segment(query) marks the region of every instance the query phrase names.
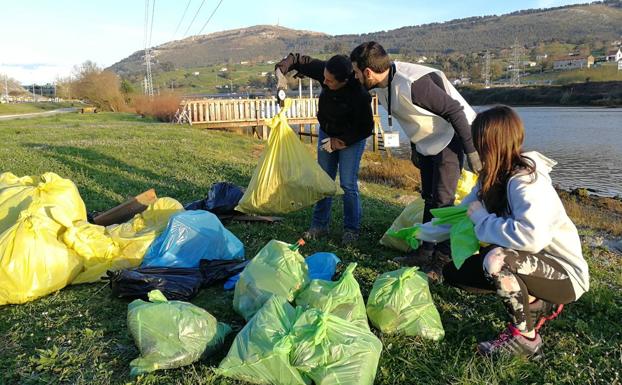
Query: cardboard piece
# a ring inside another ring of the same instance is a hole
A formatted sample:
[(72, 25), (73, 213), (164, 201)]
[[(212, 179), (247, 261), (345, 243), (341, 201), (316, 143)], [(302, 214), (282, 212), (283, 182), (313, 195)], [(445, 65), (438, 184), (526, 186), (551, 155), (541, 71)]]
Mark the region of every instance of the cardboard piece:
[(142, 193), (107, 211), (96, 216), (93, 220), (96, 225), (107, 226), (113, 224), (117, 224), (125, 222), (129, 220), (139, 213), (143, 212), (150, 204), (154, 203), (157, 199), (156, 193), (154, 189), (150, 189)]

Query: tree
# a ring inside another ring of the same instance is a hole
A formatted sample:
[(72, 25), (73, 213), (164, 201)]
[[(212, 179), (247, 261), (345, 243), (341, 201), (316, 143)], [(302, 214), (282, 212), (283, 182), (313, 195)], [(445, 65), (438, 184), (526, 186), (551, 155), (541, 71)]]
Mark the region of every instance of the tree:
[(87, 61), (80, 65), (73, 68), (75, 81), (71, 85), (72, 96), (86, 100), (103, 110), (107, 110), (115, 112), (123, 110), (126, 106), (121, 90), (119, 77), (114, 73), (110, 71), (104, 71), (92, 61)]

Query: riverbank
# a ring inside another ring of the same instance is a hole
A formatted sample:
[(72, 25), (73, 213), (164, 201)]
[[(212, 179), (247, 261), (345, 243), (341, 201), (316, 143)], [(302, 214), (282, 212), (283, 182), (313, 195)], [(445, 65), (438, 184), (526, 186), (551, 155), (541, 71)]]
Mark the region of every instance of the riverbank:
[[(376, 377), (376, 384), (496, 384), (545, 383), (612, 384), (621, 382), (622, 337), (618, 323), (622, 316), (622, 267), (619, 254), (591, 239), (621, 239), (622, 210), (616, 200), (601, 200), (579, 192), (562, 197), (571, 218), (577, 223), (591, 273), (591, 289), (577, 302), (567, 306), (558, 319), (543, 328), (545, 360), (504, 359), (492, 360), (474, 355), (475, 341), (494, 337), (506, 324), (503, 305), (492, 296), (478, 296), (440, 285), (431, 285), (433, 299), (440, 313), (446, 335), (441, 342), (431, 342), (423, 338), (377, 334), (384, 345)], [(247, 185), (266, 142), (237, 134), (155, 122), (128, 114), (101, 113), (94, 115), (70, 114), (0, 123), (0, 134), (6, 141), (0, 149), (0, 171), (10, 171), (18, 175), (37, 175), (49, 170), (75, 181), (89, 211), (103, 211), (148, 188), (155, 188), (159, 196), (170, 196), (184, 203), (204, 197), (213, 182), (228, 181), (243, 187)], [(3, 337), (0, 352), (0, 383), (143, 384), (238, 384), (215, 374), (214, 370), (229, 348), (233, 337), (227, 339), (225, 349), (192, 365), (175, 370), (159, 371), (134, 380), (129, 377), (129, 362), (139, 355), (126, 326), (128, 302), (112, 297), (104, 283), (71, 286), (28, 304), (0, 307), (0, 332)], [(322, 250), (335, 253), (344, 263), (357, 262), (356, 276), (365, 299), (379, 274), (396, 268), (386, 260), (401, 254), (378, 244), (379, 239), (418, 189), (418, 173), (407, 160), (388, 161), (367, 153), (362, 166), (360, 187), (363, 208), (362, 237), (355, 246), (341, 247), (342, 210), (340, 199), (336, 199), (331, 235), (325, 240), (308, 242), (300, 251), (306, 256)], [(294, 243), (308, 226), (312, 210), (308, 208), (288, 215), (282, 223), (226, 223), (227, 228), (245, 244), (247, 258), (251, 257), (272, 238)], [(206, 309), (220, 321), (228, 322), (237, 332), (245, 323), (231, 308), (233, 294), (216, 285), (204, 290), (191, 302)]]
[(608, 82), (594, 82), (578, 83), (560, 86), (540, 86), (508, 87), (478, 88), (464, 87), (460, 88), (460, 92), (471, 105), (481, 105), (504, 104), (515, 106), (581, 106), (618, 107), (622, 106), (622, 81), (612, 81)]

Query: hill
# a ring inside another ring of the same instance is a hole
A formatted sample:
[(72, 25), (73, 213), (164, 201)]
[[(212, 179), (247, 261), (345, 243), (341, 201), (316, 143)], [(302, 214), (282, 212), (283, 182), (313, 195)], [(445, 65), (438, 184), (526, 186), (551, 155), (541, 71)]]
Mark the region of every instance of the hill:
[[(390, 52), (408, 55), (425, 55), (480, 52), (484, 50), (500, 50), (509, 48), (517, 39), (523, 46), (532, 47), (543, 42), (560, 42), (574, 45), (610, 42), (620, 38), (622, 34), (622, 4), (619, 0), (544, 9), (525, 10), (499, 16), (495, 15), (453, 20), (448, 22), (404, 27), (397, 29), (357, 35), (339, 35), (333, 36), (322, 33), (296, 30), (275, 26), (257, 26), (203, 35), (166, 43), (153, 48), (154, 71), (169, 71), (176, 68), (198, 67), (229, 62), (275, 60), (294, 50), (311, 54), (347, 52), (361, 41), (374, 40), (381, 42)], [(109, 67), (123, 77), (143, 72), (143, 51), (139, 51)]]

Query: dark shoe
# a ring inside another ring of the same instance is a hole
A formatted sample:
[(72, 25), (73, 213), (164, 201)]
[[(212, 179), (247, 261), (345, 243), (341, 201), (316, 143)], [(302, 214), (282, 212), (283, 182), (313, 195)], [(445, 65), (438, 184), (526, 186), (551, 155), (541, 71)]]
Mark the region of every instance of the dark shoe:
[(496, 339), (479, 343), (477, 347), (478, 353), (488, 356), (499, 354), (505, 354), (530, 357), (541, 354), (542, 339), (537, 331), (533, 339), (523, 336), (517, 328), (510, 324), (507, 329), (502, 332)]
[(393, 258), (392, 261), (398, 264), (408, 266), (418, 266), (420, 267), (425, 266), (431, 263), (431, 259), (433, 254), (433, 250), (428, 250), (420, 248), (410, 252), (404, 256)]
[(345, 230), (342, 237), (342, 241), (341, 242), (343, 246), (346, 246), (351, 245), (357, 242), (359, 237), (359, 233), (351, 230)]
[(316, 240), (327, 236), (328, 234), (328, 229), (324, 228), (312, 227), (310, 229), (303, 233), (302, 238), (308, 240)]
[(555, 318), (560, 314), (563, 309), (564, 305), (562, 304), (559, 305), (548, 302), (541, 299), (537, 299), (537, 300), (529, 304), (529, 311), (532, 319), (534, 323), (534, 329), (537, 331), (543, 326), (546, 321), (549, 321)]
[(432, 283), (443, 283), (443, 270), (446, 265), (451, 262), (450, 256), (436, 249), (433, 254), (430, 258), (430, 262), (422, 267), (422, 271), (428, 275), (428, 277)]

